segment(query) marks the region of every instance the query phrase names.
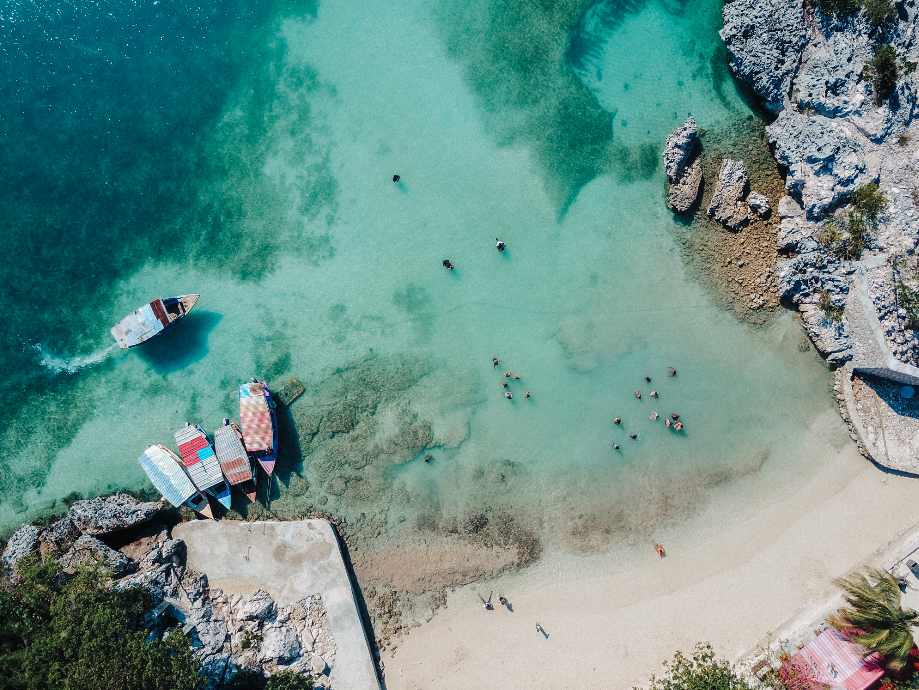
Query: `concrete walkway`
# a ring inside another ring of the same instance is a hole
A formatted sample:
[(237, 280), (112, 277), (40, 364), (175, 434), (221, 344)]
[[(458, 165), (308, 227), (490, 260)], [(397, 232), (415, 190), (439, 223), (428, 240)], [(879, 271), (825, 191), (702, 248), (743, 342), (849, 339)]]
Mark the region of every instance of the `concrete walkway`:
[(334, 687), (351, 690), (381, 690), (366, 635), (338, 542), (330, 524), (323, 520), (248, 523), (226, 520), (218, 522), (199, 520), (178, 525), (172, 529), (173, 537), (183, 539), (187, 548), (187, 562), (190, 567), (208, 575), (210, 588), (219, 588), (229, 595), (238, 593), (248, 597), (258, 588), (266, 590), (281, 607), (312, 594), (321, 594), (337, 647), (336, 659), (331, 677)]

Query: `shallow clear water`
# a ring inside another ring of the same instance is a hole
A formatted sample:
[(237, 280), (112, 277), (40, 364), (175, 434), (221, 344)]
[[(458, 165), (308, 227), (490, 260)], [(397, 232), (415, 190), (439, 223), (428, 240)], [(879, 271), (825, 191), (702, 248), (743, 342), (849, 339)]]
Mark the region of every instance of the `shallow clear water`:
[[(3, 118), (4, 231), (17, 259), (0, 267), (6, 411), (0, 474), (0, 527), (7, 533), (21, 522), (62, 506), (62, 497), (150, 487), (135, 460), (150, 443), (172, 444), (172, 428), (192, 420), (211, 430), (236, 412), (236, 385), (256, 374), (277, 388), (295, 375), (307, 390), (281, 417), (283, 444), (271, 507), (281, 517), (316, 508), (344, 517), (382, 544), (431, 535), (475, 535), (478, 516), (508, 521), (546, 548), (585, 553), (674, 526), (701, 507), (727, 501), (746, 511), (788, 482), (816, 471), (848, 439), (830, 404), (828, 371), (812, 350), (800, 352), (801, 330), (788, 312), (757, 328), (728, 315), (685, 270), (664, 196), (661, 141), (690, 112), (711, 131), (750, 115), (723, 67), (718, 36), (721, 2), (563, 4), (550, 11), (524, 3), (444, 2), (370, 3), (224, 3), (220, 12), (192, 4), (11, 5), (3, 12)], [(170, 335), (129, 352), (112, 347), (109, 326), (146, 300), (190, 292), (203, 295), (193, 313)], [(680, 435), (664, 428), (663, 417), (675, 411), (687, 425)], [(503, 397), (501, 370), (520, 374)], [(509, 244), (503, 255), (494, 249), (496, 235)]]

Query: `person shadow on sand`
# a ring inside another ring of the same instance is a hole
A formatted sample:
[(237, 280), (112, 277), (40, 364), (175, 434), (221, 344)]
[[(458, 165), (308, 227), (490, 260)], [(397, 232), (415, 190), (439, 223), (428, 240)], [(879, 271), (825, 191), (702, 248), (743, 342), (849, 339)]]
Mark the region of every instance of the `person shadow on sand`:
[(548, 639), (549, 635), (542, 627), (537, 621), (536, 626), (536, 630), (543, 635), (545, 639)]

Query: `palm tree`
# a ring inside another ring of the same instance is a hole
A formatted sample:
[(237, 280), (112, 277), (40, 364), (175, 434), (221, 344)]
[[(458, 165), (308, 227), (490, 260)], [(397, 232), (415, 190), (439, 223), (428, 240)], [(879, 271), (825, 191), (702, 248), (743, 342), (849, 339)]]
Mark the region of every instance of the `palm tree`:
[(839, 579), (834, 582), (846, 592), (844, 599), (851, 608), (842, 608), (827, 619), (828, 623), (839, 630), (859, 630), (851, 636), (850, 641), (882, 654), (887, 659), (887, 666), (893, 670), (900, 670), (909, 662), (910, 650), (914, 644), (912, 626), (918, 625), (919, 613), (911, 609), (901, 609), (901, 592), (898, 584), (891, 574), (876, 568), (867, 568), (864, 574), (858, 573), (846, 579)]

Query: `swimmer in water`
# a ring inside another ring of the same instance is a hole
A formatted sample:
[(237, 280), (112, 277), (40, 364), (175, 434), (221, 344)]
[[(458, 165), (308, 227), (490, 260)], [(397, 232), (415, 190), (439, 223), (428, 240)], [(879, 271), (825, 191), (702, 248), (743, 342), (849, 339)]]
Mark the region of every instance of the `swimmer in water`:
[(650, 396), (655, 398), (659, 397), (657, 392), (656, 391), (652, 391), (650, 394)]
[(611, 445), (614, 449), (618, 450), (620, 449), (620, 445), (615, 443)]
[(679, 419), (680, 415), (676, 414), (670, 414), (671, 418), (675, 421)]
[(513, 398), (512, 393), (508, 392), (505, 392), (505, 396), (507, 399), (511, 399)]
[(675, 368), (671, 367), (670, 366), (669, 372), (669, 376), (672, 377), (676, 375), (676, 371)]
[(448, 270), (452, 270), (454, 269), (454, 265), (447, 259), (446, 258), (443, 262), (443, 266), (447, 268)]
[(508, 385), (507, 381), (502, 381), (502, 387), (507, 389)]
[(504, 377), (511, 377), (511, 373), (510, 371), (508, 372), (504, 372)]
[(647, 376), (646, 375), (645, 380), (648, 383), (652, 382), (651, 381), (651, 377)]
[(634, 440), (635, 439), (637, 439), (637, 434), (633, 434), (635, 433), (631, 434), (630, 433), (630, 438)]
[(425, 463), (429, 463), (432, 459), (433, 461), (433, 456), (429, 455), (427, 455), (426, 457), (425, 455), (424, 461)]
[(498, 358), (493, 358), (493, 366), (496, 368), (500, 361)]
[(671, 426), (671, 422), (670, 419), (666, 419), (665, 417), (665, 424), (668, 428), (669, 427)]
[(529, 398), (530, 397), (530, 393), (531, 392), (527, 391), (524, 396), (525, 398)]
[(618, 425), (621, 423), (621, 419), (620, 418), (616, 418), (612, 421), (614, 421), (614, 424)]
[(393, 182), (399, 182), (400, 178), (400, 175), (396, 174), (392, 177)]
[(506, 248), (506, 244), (502, 241), (500, 241), (497, 237), (496, 239), (496, 248), (497, 248), (499, 252), (503, 252)]
[(650, 418), (651, 420), (655, 420), (656, 421), (658, 419), (659, 415), (655, 410), (651, 415)]
[(641, 393), (637, 390), (634, 391), (636, 398), (641, 399)]
[(518, 375), (513, 375), (513, 379), (518, 380), (520, 380), (520, 376)]
[(676, 425), (675, 423), (674, 427), (676, 431), (681, 431), (683, 427), (683, 426), (682, 422), (676, 422)]

